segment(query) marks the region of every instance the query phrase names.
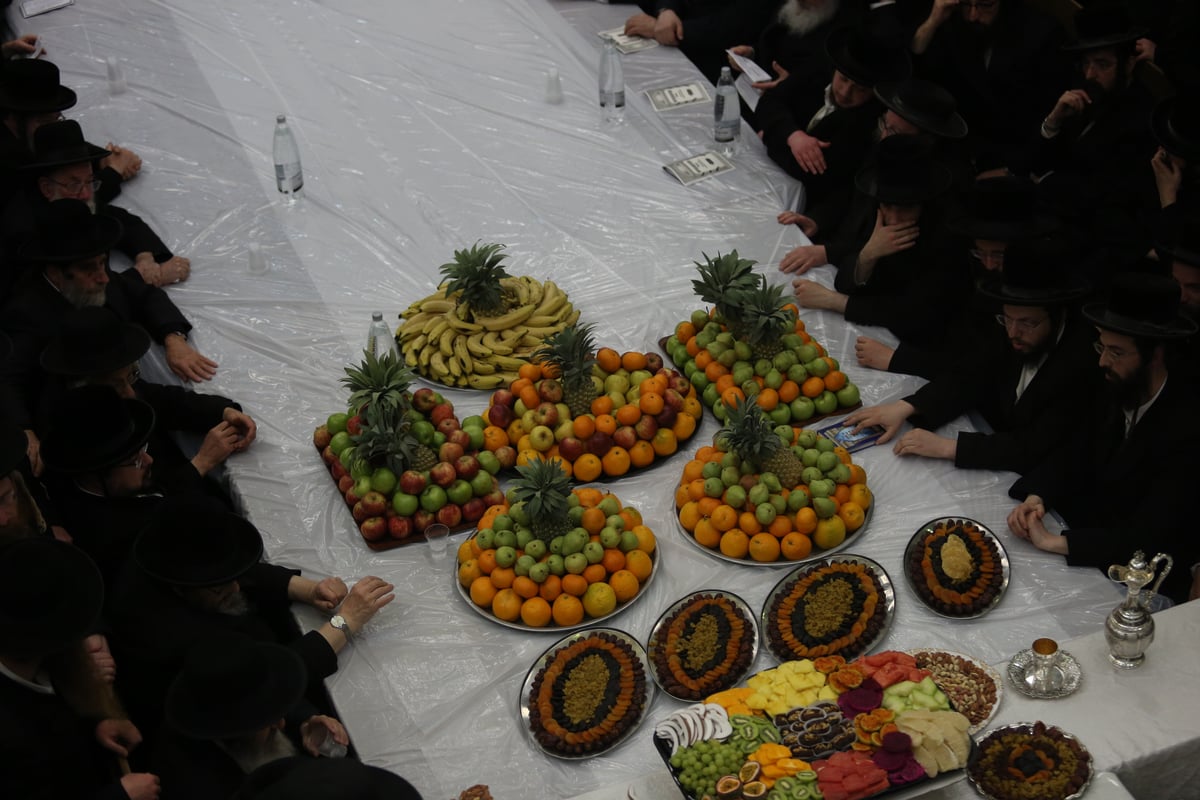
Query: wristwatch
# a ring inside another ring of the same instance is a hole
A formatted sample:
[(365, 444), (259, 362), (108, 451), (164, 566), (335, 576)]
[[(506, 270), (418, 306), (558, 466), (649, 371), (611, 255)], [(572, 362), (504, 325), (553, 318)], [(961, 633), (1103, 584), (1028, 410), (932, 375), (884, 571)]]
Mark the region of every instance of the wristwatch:
[(343, 616), (339, 614), (330, 617), (329, 623), (332, 627), (342, 632), (348, 640), (352, 636), (350, 628), (347, 622)]

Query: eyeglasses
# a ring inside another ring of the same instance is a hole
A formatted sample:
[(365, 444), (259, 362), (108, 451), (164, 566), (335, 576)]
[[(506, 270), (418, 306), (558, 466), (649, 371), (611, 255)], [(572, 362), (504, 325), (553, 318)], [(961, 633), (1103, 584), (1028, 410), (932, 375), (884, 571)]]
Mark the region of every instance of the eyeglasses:
[(143, 467), (148, 448), (148, 444), (144, 444), (132, 459), (113, 465), (116, 467), (131, 467), (135, 469), (139, 469)]
[(983, 250), (974, 248), (969, 250), (969, 253), (972, 257), (981, 262), (990, 262), (995, 264), (1002, 265), (1004, 260), (1004, 250)]
[(59, 181), (52, 179), (47, 179), (72, 195), (77, 195), (82, 193), (85, 188), (89, 188), (93, 193), (97, 191), (101, 185), (101, 180), (93, 179), (86, 181), (79, 179), (66, 182)]
[(1130, 354), (1130, 352), (1104, 345), (1099, 340), (1092, 344), (1095, 352), (1102, 357), (1106, 354), (1114, 361), (1120, 361)]
[(1012, 327), (1023, 332), (1031, 332), (1041, 326), (1046, 320), (1044, 319), (1035, 321), (1014, 319), (1003, 314), (997, 314), (994, 318), (1001, 327), (1007, 328)]

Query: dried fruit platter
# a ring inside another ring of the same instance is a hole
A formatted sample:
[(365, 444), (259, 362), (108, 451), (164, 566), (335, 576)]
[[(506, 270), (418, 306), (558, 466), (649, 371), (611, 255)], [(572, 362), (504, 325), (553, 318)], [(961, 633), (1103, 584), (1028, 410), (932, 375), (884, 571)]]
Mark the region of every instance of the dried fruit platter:
[(750, 669), (758, 652), (759, 636), (754, 614), (743, 598), (729, 592), (706, 590), (688, 595), (671, 605), (660, 617), (652, 629), (647, 642), (647, 651), (655, 681), (666, 693), (678, 699), (694, 701), (736, 685)]
[(846, 554), (820, 559), (798, 567), (782, 578), (768, 594), (761, 612), (761, 628), (768, 650), (782, 661), (838, 655), (848, 658), (867, 652), (884, 637), (894, 615), (895, 595), (890, 578), (879, 564), (862, 556)]
[(980, 742), (968, 765), (967, 776), (973, 787), (983, 796), (992, 800), (1007, 800), (1018, 797), (1028, 800), (1074, 800), (1084, 795), (1093, 773), (1092, 756), (1076, 737), (1058, 728), (1039, 722), (1024, 722), (1003, 726), (990, 731)]
[(932, 520), (919, 528), (907, 545), (904, 558), (904, 569), (909, 585), (922, 602), (939, 615), (951, 618), (968, 619), (984, 615), (999, 603), (1010, 580), (1010, 566), (1008, 556), (999, 539), (983, 524), (971, 519), (945, 517)]
[(947, 694), (954, 708), (970, 720), (972, 734), (980, 733), (995, 716), (1003, 696), (1003, 682), (1000, 675), (989, 665), (964, 654), (932, 649), (920, 649), (911, 651), (919, 667), (930, 670), (934, 680), (942, 691)]
[(534, 663), (523, 682), (519, 702), (522, 727), (534, 745), (548, 755), (565, 759), (581, 759), (593, 757), (616, 747), (636, 730), (653, 700), (654, 688), (646, 653), (636, 640), (623, 631), (609, 628), (596, 628), (566, 636), (547, 649)]

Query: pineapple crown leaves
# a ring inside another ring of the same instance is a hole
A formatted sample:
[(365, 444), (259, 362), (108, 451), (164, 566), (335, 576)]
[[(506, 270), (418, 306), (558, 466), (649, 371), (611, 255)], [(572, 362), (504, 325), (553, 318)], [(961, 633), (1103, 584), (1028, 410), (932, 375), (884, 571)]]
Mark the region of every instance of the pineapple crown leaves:
[(770, 284), (764, 276), (758, 275), (757, 285), (752, 288), (736, 291), (733, 296), (733, 302), (740, 310), (738, 315), (741, 320), (741, 331), (752, 345), (777, 340), (783, 336), (794, 331), (796, 316), (794, 310), (786, 307), (792, 300), (784, 285)]
[(771, 422), (760, 407), (755, 403), (737, 398), (733, 406), (726, 404), (726, 428), (721, 434), (728, 447), (741, 458), (759, 466), (786, 445), (775, 431)]
[(439, 272), (449, 280), (445, 284), (445, 296), (449, 297), (456, 292), (460, 292), (460, 301), (475, 310), (483, 311), (500, 310), (503, 306), (503, 293), (500, 280), (511, 277), (500, 263), (508, 256), (500, 252), (507, 245), (494, 243), (482, 245), (477, 241), (471, 248), (454, 251), (454, 261), (441, 265)]
[(757, 286), (759, 277), (752, 269), (757, 262), (753, 260), (740, 258), (736, 249), (725, 255), (719, 253), (713, 258), (702, 252), (705, 262), (694, 262), (700, 274), (700, 279), (693, 282), (694, 291), (701, 300), (716, 307), (718, 313), (728, 321), (738, 318), (738, 307), (734, 301), (739, 292), (753, 289)]
[(534, 360), (552, 364), (557, 367), (564, 381), (569, 380), (568, 376), (579, 375), (588, 377), (595, 362), (594, 324), (582, 324), (575, 323), (548, 337), (538, 349), (535, 354)]
[(533, 459), (527, 465), (517, 467), (518, 477), (513, 479), (511, 487), (513, 502), (522, 502), (532, 522), (558, 517), (565, 517), (569, 508), (568, 500), (572, 489), (572, 482), (562, 466), (560, 459)]
[(360, 410), (365, 406), (386, 405), (398, 410), (406, 410), (409, 404), (408, 388), (414, 376), (397, 354), (389, 350), (380, 355), (364, 350), (364, 359), (359, 365), (345, 367), (346, 376), (340, 380), (351, 392), (348, 404), (351, 409)]
[(357, 462), (377, 466), (382, 463), (398, 475), (407, 469), (411, 463), (411, 454), (417, 440), (410, 434), (411, 424), (404, 409), (384, 402), (374, 402), (366, 408), (361, 432), (353, 439), (355, 446), (353, 460)]

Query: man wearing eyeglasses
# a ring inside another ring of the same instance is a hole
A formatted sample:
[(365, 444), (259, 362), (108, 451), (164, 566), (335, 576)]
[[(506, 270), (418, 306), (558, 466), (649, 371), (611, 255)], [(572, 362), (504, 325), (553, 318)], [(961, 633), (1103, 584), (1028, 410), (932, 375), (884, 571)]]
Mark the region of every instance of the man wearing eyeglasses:
[[(1200, 444), (1200, 432), (1194, 424), (1197, 399), (1193, 387), (1167, 367), (1166, 350), (1170, 342), (1196, 334), (1197, 324), (1179, 313), (1179, 286), (1167, 276), (1124, 273), (1115, 276), (1108, 302), (1085, 305), (1083, 312), (1099, 333), (1095, 345), (1099, 366), (1109, 389), (1089, 408), (1082, 397), (1073, 440), (1012, 486), (1009, 495), (1022, 501), (1008, 516), (1009, 529), (1041, 550), (1066, 556), (1068, 565), (1106, 567), (1129, 560), (1134, 550), (1171, 553), (1176, 565), (1164, 582), (1162, 593), (1179, 603), (1187, 599), (1192, 580), (1188, 568), (1200, 553), (1194, 535), (1195, 455)], [(1053, 508), (1070, 526), (1059, 535), (1048, 529), (1044, 515)]]
[[(1093, 328), (1075, 314), (1072, 306), (1086, 295), (1087, 285), (1068, 276), (1064, 253), (1060, 247), (1015, 243), (1005, 251), (1005, 272), (982, 281), (978, 290), (982, 298), (1000, 307), (994, 316), (996, 336), (978, 344), (974, 350), (955, 361), (943, 364), (943, 372), (915, 393), (903, 400), (853, 412), (846, 421), (861, 426), (879, 425), (885, 429), (879, 443), (892, 440), (906, 419), (916, 426), (897, 440), (892, 451), (901, 456), (921, 456), (954, 461), (956, 467), (1024, 472), (1037, 466), (1071, 431), (1079, 402), (1100, 390), (1101, 380), (1092, 354)], [(993, 428), (991, 433), (963, 432), (952, 438), (932, 431), (973, 409)]]

